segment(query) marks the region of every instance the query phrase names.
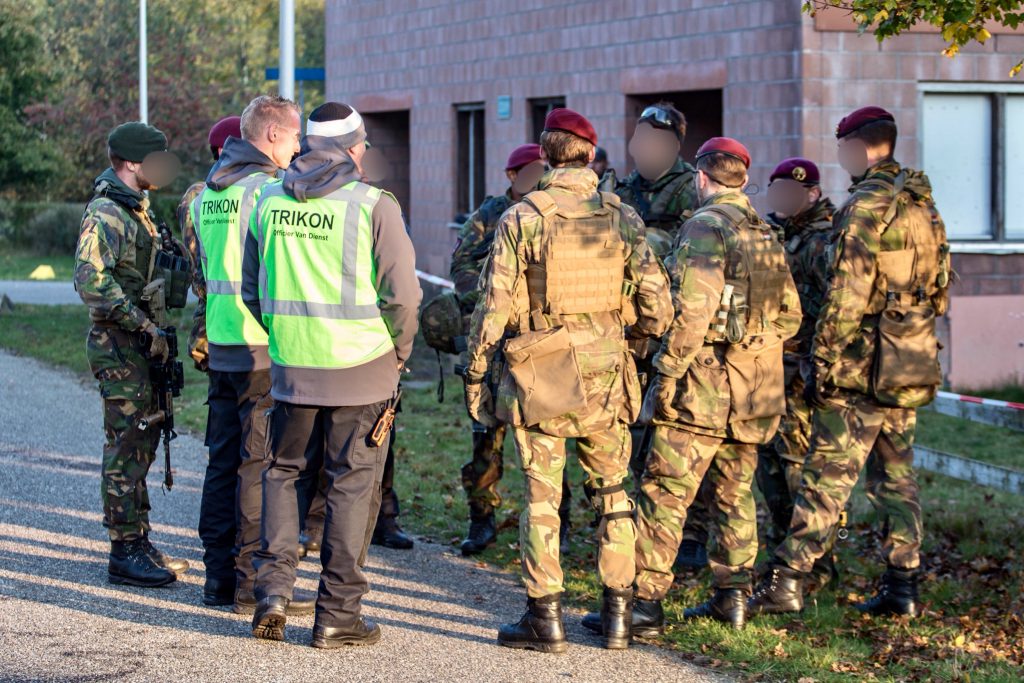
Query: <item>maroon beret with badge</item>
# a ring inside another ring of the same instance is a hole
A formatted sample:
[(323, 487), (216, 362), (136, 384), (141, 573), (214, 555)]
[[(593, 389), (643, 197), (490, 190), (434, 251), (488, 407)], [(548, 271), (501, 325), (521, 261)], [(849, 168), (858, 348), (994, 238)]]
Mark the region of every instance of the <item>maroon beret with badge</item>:
[(210, 130), (208, 138), (209, 145), (213, 148), (223, 148), (228, 137), (242, 138), (240, 126), (241, 122), (241, 117), (237, 116), (229, 116), (218, 121)]
[(820, 182), (820, 173), (818, 167), (811, 161), (807, 159), (798, 157), (785, 159), (775, 168), (770, 177), (770, 182), (779, 179), (791, 179), (806, 185), (818, 185)]
[(561, 131), (573, 134), (588, 141), (596, 147), (598, 139), (595, 129), (585, 117), (575, 111), (565, 108), (556, 108), (550, 111), (545, 119), (544, 126), (544, 131)]
[(726, 137), (713, 137), (706, 141), (699, 149), (696, 156), (698, 160), (703, 157), (715, 153), (726, 154), (742, 161), (748, 169), (751, 163), (751, 157), (749, 152), (743, 144), (734, 139)]
[(526, 144), (518, 147), (512, 151), (507, 161), (506, 170), (518, 170), (527, 165), (541, 159), (541, 148), (539, 144)]
[(835, 133), (837, 138), (842, 138), (856, 131), (865, 125), (879, 121), (886, 121), (895, 122), (894, 116), (886, 110), (877, 106), (868, 106), (856, 110), (845, 117), (838, 123)]

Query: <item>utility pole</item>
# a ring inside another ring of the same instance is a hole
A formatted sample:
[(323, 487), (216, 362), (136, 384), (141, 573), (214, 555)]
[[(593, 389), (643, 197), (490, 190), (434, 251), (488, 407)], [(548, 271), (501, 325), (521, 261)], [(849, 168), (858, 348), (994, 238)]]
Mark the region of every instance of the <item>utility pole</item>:
[(148, 96), (147, 67), (147, 0), (140, 0), (139, 9), (139, 119), (144, 123), (148, 123)]
[(280, 0), (279, 39), (279, 95), (294, 101), (295, 97), (295, 51), (294, 28), (294, 0)]

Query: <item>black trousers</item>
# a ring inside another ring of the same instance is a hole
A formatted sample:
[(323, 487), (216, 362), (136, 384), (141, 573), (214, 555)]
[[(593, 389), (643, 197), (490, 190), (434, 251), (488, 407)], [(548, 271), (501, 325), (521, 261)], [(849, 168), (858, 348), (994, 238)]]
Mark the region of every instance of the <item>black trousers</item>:
[(316, 623), (326, 626), (349, 626), (359, 617), (361, 597), (368, 591), (368, 582), (362, 570), (381, 500), (380, 488), (387, 448), (372, 445), (368, 438), (386, 403), (347, 407), (312, 407), (279, 402), (274, 409), (271, 421), (271, 461), (263, 476), (263, 507), (261, 545), (254, 558), (257, 574), (255, 592), (258, 600), (273, 595), (291, 596), (299, 558), (297, 547), (300, 522), (301, 493), (323, 467), (327, 483), (325, 501), (324, 532), (320, 556), (322, 567), (316, 610)]
[[(388, 448), (384, 466), (381, 484), (381, 504), (377, 521), (385, 517), (396, 517), (400, 514), (399, 500), (394, 487), (395, 456), (394, 451), (395, 431), (393, 428), (389, 437)], [(302, 527), (303, 532), (309, 534), (315, 539), (319, 539), (323, 529), (326, 509), (327, 478), (322, 471), (318, 479), (317, 488)]]
[(259, 545), (262, 498), (262, 473), (266, 463), (267, 412), (274, 403), (269, 393), (271, 383), (269, 370), (246, 372), (224, 372), (211, 370), (209, 374), (207, 442), (209, 459), (203, 484), (198, 532), (204, 547), (204, 562), (208, 579), (215, 579), (228, 586), (233, 580), (240, 588), (251, 589), (255, 576), (252, 564), (252, 554)]

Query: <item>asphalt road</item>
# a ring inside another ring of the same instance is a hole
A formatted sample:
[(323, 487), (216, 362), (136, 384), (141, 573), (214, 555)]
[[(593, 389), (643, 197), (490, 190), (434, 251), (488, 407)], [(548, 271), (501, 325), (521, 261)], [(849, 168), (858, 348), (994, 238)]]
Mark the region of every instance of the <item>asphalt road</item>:
[[(171, 587), (156, 589), (118, 588), (106, 582), (107, 545), (99, 508), (99, 463), (102, 441), (99, 395), (75, 378), (32, 361), (0, 352), (0, 634), (0, 681), (423, 681), (446, 680), (471, 681), (720, 681), (726, 678), (692, 665), (670, 650), (642, 644), (627, 651), (606, 651), (580, 624), (580, 613), (567, 615), (571, 647), (565, 655), (550, 655), (499, 648), (493, 640), (499, 623), (519, 618), (526, 598), (516, 577), (458, 557), (449, 548), (420, 542), (409, 552), (372, 549), (368, 569), (373, 589), (364, 602), (364, 614), (382, 625), (383, 641), (373, 647), (325, 651), (309, 648), (313, 617), (290, 619), (283, 644), (251, 638), (248, 618), (201, 605), (202, 568), (200, 544), (195, 530), (205, 453), (199, 440), (185, 435), (174, 442), (176, 481), (173, 493), (152, 489), (154, 540), (164, 550), (189, 560), (193, 568)], [(319, 566), (315, 559), (301, 563), (298, 587), (316, 589)], [(161, 479), (159, 463), (150, 478), (156, 486)]]
[(0, 280), (0, 295), (7, 294), (11, 301), (15, 303), (56, 305), (61, 304), (80, 304), (81, 300), (74, 288), (73, 282), (67, 281)]

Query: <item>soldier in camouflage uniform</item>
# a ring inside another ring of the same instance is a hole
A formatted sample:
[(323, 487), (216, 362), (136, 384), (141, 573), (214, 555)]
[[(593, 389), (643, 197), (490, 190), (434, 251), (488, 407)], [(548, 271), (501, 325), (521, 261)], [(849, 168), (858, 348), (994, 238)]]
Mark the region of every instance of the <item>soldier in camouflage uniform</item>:
[[(713, 486), (708, 518), (717, 538), (709, 557), (716, 592), (705, 604), (684, 611), (685, 618), (710, 617), (738, 628), (743, 627), (757, 546), (755, 504), (752, 489), (758, 446), (772, 439), (784, 409), (783, 342), (797, 333), (801, 321), (799, 297), (785, 261), (784, 249), (742, 193), (751, 159), (745, 147), (731, 138), (711, 138), (697, 153), (700, 206), (679, 234), (669, 266), (676, 316), (654, 361), (658, 374), (647, 396), (654, 401), (655, 432), (642, 483), (638, 517), (637, 584), (633, 634), (646, 637), (664, 632), (662, 602), (673, 582), (672, 568), (688, 511), (705, 479)], [(584, 625), (595, 627), (592, 617)]]
[(944, 225), (935, 207), (926, 175), (903, 167), (892, 157), (897, 134), (894, 116), (879, 107), (865, 107), (846, 116), (836, 129), (840, 163), (854, 179), (851, 195), (835, 217), (837, 231), (831, 277), (811, 348), (812, 366), (806, 379), (805, 397), (814, 408), (811, 444), (788, 533), (774, 554), (772, 568), (750, 600), (751, 612), (779, 613), (802, 610), (801, 582), (816, 560), (826, 552), (828, 541), (861, 471), (867, 461), (867, 493), (884, 525), (883, 554), (888, 566), (877, 594), (856, 607), (866, 614), (918, 614), (917, 577), (922, 530), (918, 489), (912, 464), (916, 407), (930, 402), (941, 380), (933, 321), (946, 310), (950, 268)]
[[(528, 611), (518, 623), (501, 626), (497, 639), (501, 645), (559, 653), (567, 648), (560, 604), (564, 581), (559, 561), (558, 509), (566, 457), (566, 439), (574, 438), (600, 513), (598, 567), (604, 589), (605, 647), (626, 648), (630, 637), (630, 609), (635, 572), (633, 504), (625, 489), (630, 443), (628, 427), (639, 413), (639, 385), (622, 330), (629, 325), (634, 336), (663, 334), (671, 314), (667, 275), (643, 237), (643, 225), (636, 213), (610, 193), (597, 193), (597, 176), (584, 166), (592, 160), (597, 137), (591, 124), (578, 113), (557, 108), (548, 115), (540, 144), (552, 169), (541, 180), (538, 190), (504, 213), (499, 222), (491, 255), (482, 278), (485, 292), (472, 317), (466, 385), (467, 408), (473, 419), (492, 427), (501, 419), (510, 424), (526, 481), (526, 502), (520, 524), (523, 578), (528, 594)], [(514, 331), (504, 343), (506, 362), (495, 406), (485, 378), (490, 362), (509, 329)]]
[[(644, 221), (648, 241), (659, 258), (665, 260), (670, 256), (674, 239), (682, 226), (698, 206), (694, 168), (679, 157), (688, 126), (685, 117), (672, 103), (662, 101), (643, 109), (628, 149), (637, 166), (625, 179), (616, 183), (614, 189), (623, 201), (633, 207)], [(696, 569), (707, 565), (707, 510), (705, 502), (708, 492), (705, 486), (692, 506), (677, 559), (679, 566)], [(633, 445), (631, 468), (637, 483), (641, 480), (653, 430), (641, 425), (634, 425), (632, 429)], [(651, 361), (658, 346), (656, 342), (643, 341), (631, 343), (642, 382), (654, 376), (654, 370)]]
[(76, 254), (75, 288), (89, 309), (93, 324), (87, 336), (87, 357), (102, 394), (105, 440), (101, 473), (101, 492), (106, 526), (111, 542), (107, 579), (112, 583), (151, 587), (169, 584), (188, 568), (187, 561), (169, 558), (153, 546), (148, 537), (150, 504), (146, 480), (161, 433), (157, 428), (139, 429), (140, 419), (157, 413), (157, 403), (150, 380), (149, 359), (166, 360), (170, 348), (162, 330), (156, 326), (142, 297), (144, 288), (153, 280), (156, 255), (161, 248), (161, 238), (145, 192), (171, 180), (166, 137), (160, 130), (136, 121), (116, 127), (108, 137), (108, 155), (112, 165), (95, 180), (95, 193), (84, 213)]
[[(793, 500), (800, 487), (804, 459), (808, 451), (811, 428), (811, 409), (803, 399), (804, 382), (800, 372), (810, 370), (810, 348), (816, 321), (828, 286), (830, 248), (835, 234), (832, 219), (836, 207), (821, 193), (819, 169), (811, 160), (792, 157), (780, 163), (769, 177), (768, 204), (774, 210), (766, 216), (783, 241), (787, 260), (800, 296), (803, 319), (798, 334), (786, 343), (784, 357), (786, 385), (786, 412), (781, 421), (777, 435), (770, 443), (759, 447), (757, 481), (766, 502), (772, 521), (766, 534), (768, 546), (773, 549), (781, 542), (788, 528), (793, 508)], [(830, 546), (828, 550), (815, 564), (811, 580), (805, 582), (804, 589), (808, 593), (824, 587), (837, 576)]]
[[(525, 194), (534, 189), (545, 168), (538, 144), (527, 144), (516, 148), (509, 156), (505, 171), (511, 185), (504, 195), (487, 197), (477, 210), (472, 213), (462, 228), (451, 259), (450, 277), (454, 283), (465, 325), (464, 334), (468, 334), (469, 319), (480, 297), (480, 274), (491, 247), (500, 216), (511, 206), (519, 202)], [(496, 541), (495, 511), (503, 502), (497, 487), (503, 475), (503, 452), (505, 425), (500, 424), (492, 429), (474, 422), (472, 436), (473, 458), (461, 468), (461, 479), (470, 507), (470, 529), (460, 548), (465, 556), (477, 554)], [(561, 506), (559, 510), (562, 545), (568, 533), (571, 493), (566, 476), (563, 481)]]

